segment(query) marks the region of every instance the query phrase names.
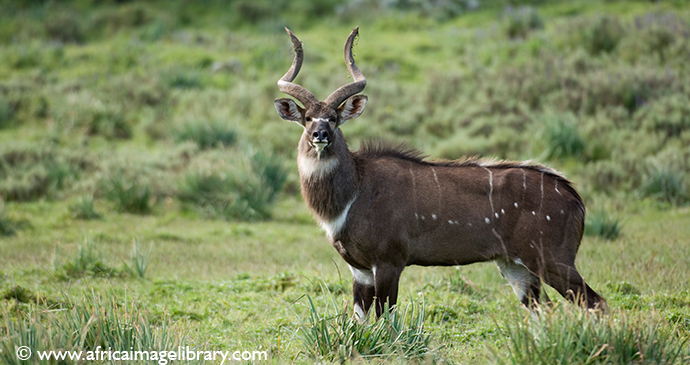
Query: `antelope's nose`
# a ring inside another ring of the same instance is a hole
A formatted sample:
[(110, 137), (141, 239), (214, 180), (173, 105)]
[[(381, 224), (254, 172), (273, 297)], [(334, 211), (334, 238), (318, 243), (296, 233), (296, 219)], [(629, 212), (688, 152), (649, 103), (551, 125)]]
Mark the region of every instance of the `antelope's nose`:
[(329, 140), (329, 134), (327, 130), (318, 130), (313, 132), (312, 136), (312, 140), (315, 142), (328, 142)]

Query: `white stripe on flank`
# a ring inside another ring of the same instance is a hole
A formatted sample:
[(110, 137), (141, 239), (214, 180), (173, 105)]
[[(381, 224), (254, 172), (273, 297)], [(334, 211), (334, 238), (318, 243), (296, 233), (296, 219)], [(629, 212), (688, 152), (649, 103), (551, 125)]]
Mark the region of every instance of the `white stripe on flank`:
[(489, 172), (489, 178), (490, 186), (489, 199), (492, 213), (495, 213), (492, 197), (493, 189), (493, 180), (492, 171), (485, 167), (483, 167), (485, 170)]

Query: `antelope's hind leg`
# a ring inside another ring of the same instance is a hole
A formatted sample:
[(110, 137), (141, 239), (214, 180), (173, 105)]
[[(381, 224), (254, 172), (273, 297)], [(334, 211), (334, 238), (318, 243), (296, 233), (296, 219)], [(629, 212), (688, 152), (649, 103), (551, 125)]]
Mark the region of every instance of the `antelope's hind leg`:
[(375, 280), (373, 271), (369, 270), (360, 270), (350, 266), (350, 269), (353, 275), (353, 295), (355, 316), (359, 323), (364, 323), (367, 317), (367, 314), (373, 302), (375, 294)]
[[(508, 282), (511, 286), (518, 299), (528, 308), (532, 310), (536, 309), (539, 305), (540, 299), (542, 298), (541, 281), (538, 275), (531, 271), (520, 259), (512, 260), (508, 258), (500, 258), (494, 261), (502, 275)], [(543, 292), (543, 299), (546, 303), (550, 303), (550, 298)]]
[(548, 266), (548, 272), (544, 279), (546, 283), (554, 288), (564, 297), (568, 300), (581, 306), (589, 309), (607, 311), (607, 303), (605, 299), (591, 288), (585, 281), (574, 266), (560, 263), (555, 263)]

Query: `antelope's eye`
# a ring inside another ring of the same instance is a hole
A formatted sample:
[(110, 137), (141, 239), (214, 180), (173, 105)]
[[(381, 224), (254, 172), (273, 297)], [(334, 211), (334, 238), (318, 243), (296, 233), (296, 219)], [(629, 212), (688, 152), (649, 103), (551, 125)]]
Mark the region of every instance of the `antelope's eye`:
[(334, 117), (330, 117), (329, 120), (329, 122), (333, 123), (336, 122), (336, 118)]
[(308, 122), (311, 122), (312, 120), (312, 118), (308, 116), (304, 119)]

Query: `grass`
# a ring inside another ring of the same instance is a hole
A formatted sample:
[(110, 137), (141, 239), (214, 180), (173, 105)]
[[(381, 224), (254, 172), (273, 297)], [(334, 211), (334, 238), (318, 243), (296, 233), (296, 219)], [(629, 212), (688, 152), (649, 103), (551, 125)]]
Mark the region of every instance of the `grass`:
[(592, 212), (586, 216), (585, 233), (583, 234), (590, 236), (597, 236), (605, 239), (606, 240), (616, 240), (622, 234), (622, 224), (618, 218), (614, 217), (609, 213), (604, 210), (600, 210)]
[(434, 361), (434, 351), (430, 347), (430, 336), (424, 329), (425, 312), (423, 304), (411, 303), (404, 308), (399, 307), (390, 312), (386, 311), (378, 320), (370, 318), (363, 324), (359, 324), (348, 303), (344, 303), (342, 310), (331, 295), (331, 301), (323, 312), (314, 303), (310, 295), (306, 294), (309, 316), (305, 319), (300, 319), (301, 325), (297, 330), (297, 336), (302, 343), (307, 355), (317, 361), (342, 362), (356, 358), (371, 359), (402, 359), (406, 361)]
[[(269, 363), (310, 363), (333, 360), (347, 363), (429, 362), (477, 363), (686, 363), (690, 354), (680, 351), (690, 337), (688, 182), (690, 167), (688, 108), (688, 10), (683, 2), (615, 2), (592, 0), (569, 2), (512, 2), (512, 13), (503, 0), (423, 2), (266, 1), (206, 2), (49, 2), (0, 1), (0, 112), (0, 343), (2, 363), (15, 363), (14, 346), (25, 343), (38, 349), (87, 347), (97, 343), (119, 347), (189, 345), (198, 349), (267, 351)], [(356, 24), (361, 28), (354, 55), (368, 82), (366, 92), (370, 101), (363, 116), (342, 127), (353, 150), (366, 138), (376, 137), (410, 144), (436, 157), (457, 158), (465, 154), (545, 161), (571, 178), (588, 206), (587, 229), (576, 264), (590, 285), (607, 299), (612, 313), (597, 319), (568, 305), (551, 288), (546, 288), (557, 308), (531, 321), (492, 263), (456, 267), (408, 267), (402, 275), (397, 310), (380, 321), (358, 325), (352, 320), (350, 275), (301, 200), (295, 148), (303, 130), (278, 118), (271, 104), (280, 94), (275, 83), (290, 65), (291, 49), (282, 27), (289, 26), (305, 44), (305, 64), (297, 81), (322, 98), (349, 80), (341, 55), (344, 38)]]
[[(522, 320), (505, 323), (505, 335), (508, 340), (507, 349), (508, 357), (495, 356), (498, 364), (623, 364), (638, 363), (661, 364), (678, 364), (688, 359), (687, 338), (679, 337), (677, 331), (670, 331), (660, 326), (658, 318), (650, 317), (631, 318), (622, 313), (614, 313), (601, 318), (583, 311), (573, 311), (568, 308), (558, 307), (553, 310), (548, 310), (535, 318), (525, 316)], [(494, 354), (499, 354), (497, 349)]]

